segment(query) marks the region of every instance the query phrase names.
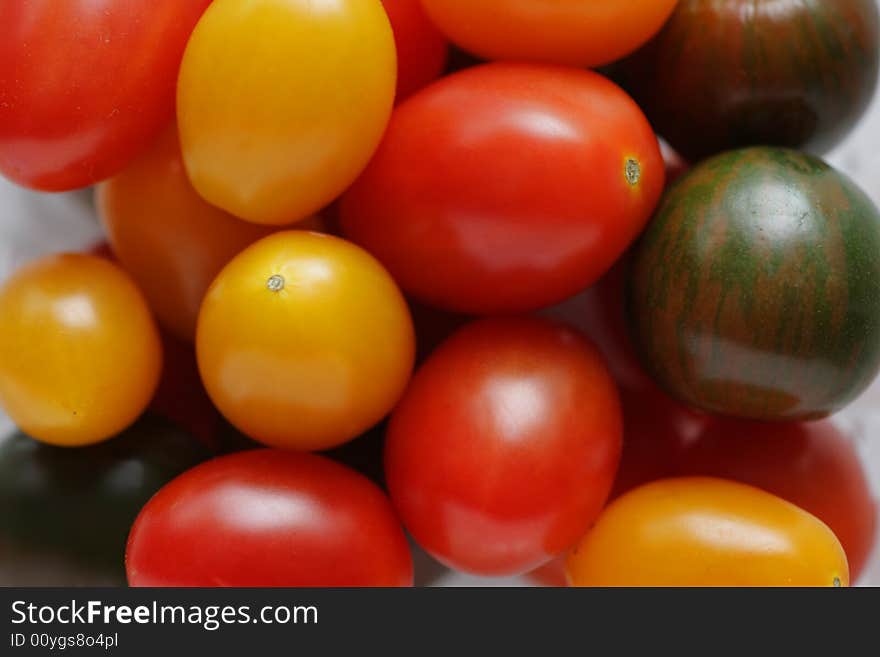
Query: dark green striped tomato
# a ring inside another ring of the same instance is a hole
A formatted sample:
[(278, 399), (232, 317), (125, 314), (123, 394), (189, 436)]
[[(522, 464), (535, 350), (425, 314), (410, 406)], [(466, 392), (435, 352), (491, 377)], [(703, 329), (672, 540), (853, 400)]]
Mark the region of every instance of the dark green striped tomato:
[(880, 56), (878, 11), (874, 0), (682, 0), (664, 29), (651, 42), (619, 66), (613, 76), (635, 97), (661, 135), (692, 162), (720, 151), (758, 144), (803, 147), (821, 154), (837, 143), (861, 117), (872, 96), (877, 81)]
[(725, 153), (698, 165), (672, 187), (635, 251), (628, 289), (628, 314), (634, 341), (650, 374), (675, 397), (708, 411), (750, 419), (783, 420), (821, 418), (843, 407), (871, 383), (880, 365), (880, 213), (863, 192), (845, 176), (813, 156), (784, 149), (761, 147)]

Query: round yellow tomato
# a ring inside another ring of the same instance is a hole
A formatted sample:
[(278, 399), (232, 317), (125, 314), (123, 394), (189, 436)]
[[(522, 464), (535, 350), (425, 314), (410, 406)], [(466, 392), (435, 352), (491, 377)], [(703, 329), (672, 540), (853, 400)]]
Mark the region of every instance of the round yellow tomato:
[(115, 265), (97, 256), (73, 254), (46, 257), (20, 269), (0, 289), (0, 404), (24, 432), (41, 441), (62, 446), (88, 445), (112, 437), (133, 422), (146, 408), (158, 384), (162, 357), (159, 335), (144, 298), (129, 277)]
[(247, 0), (214, 0), (196, 27), (186, 50), (178, 81), (178, 120), (185, 165), (195, 188), (207, 201), (254, 223), (280, 225), (303, 219), (331, 202), (354, 181), (374, 153), (390, 117), (396, 85), (396, 57), (393, 34), (380, 0)]
[(605, 510), (593, 528), (566, 560), (569, 583), (578, 586), (849, 586), (849, 571), (844, 550), (832, 531), (818, 519), (790, 503), (756, 488), (720, 479), (695, 477), (663, 480), (642, 486), (620, 497)]
[(196, 342), (199, 366), (208, 394), (227, 419), (252, 438), (270, 446), (306, 450), (326, 449), (350, 440), (381, 420), (399, 399), (409, 379), (414, 359), (414, 331), (408, 308), (393, 279), (375, 259), (359, 247), (336, 237), (303, 231), (285, 231), (266, 237), (244, 250), (223, 269), (207, 293), (199, 317)]
[(504, 0), (421, 0), (424, 8), (436, 25), (454, 42), (468, 51), (487, 59), (507, 59), (565, 65), (594, 67), (610, 63), (634, 51), (657, 33), (671, 14), (678, 0)]
[[(194, 340), (196, 323), (201, 302), (211, 282), (229, 260), (246, 247), (277, 229), (243, 221), (205, 202), (191, 186), (182, 164), (176, 126), (172, 126), (153, 145), (121, 173), (98, 187), (95, 200), (114, 254), (139, 285), (160, 322), (178, 337), (190, 342)], [(316, 229), (320, 224), (315, 217), (296, 225)]]

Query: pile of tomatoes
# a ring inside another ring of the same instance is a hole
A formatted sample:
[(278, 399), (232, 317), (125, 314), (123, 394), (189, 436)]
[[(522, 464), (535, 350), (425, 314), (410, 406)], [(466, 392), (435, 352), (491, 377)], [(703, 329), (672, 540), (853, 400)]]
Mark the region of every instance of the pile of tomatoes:
[[(52, 517), (88, 503), (91, 516), (120, 518), (81, 553), (108, 546), (135, 586), (407, 586), (414, 582), (410, 540), (451, 569), (490, 577), (531, 573), (537, 581), (578, 585), (849, 585), (865, 565), (875, 539), (877, 508), (853, 445), (827, 419), (866, 389), (880, 369), (880, 212), (853, 182), (814, 155), (840, 142), (861, 116), (878, 83), (879, 23), (875, 0), (630, 0), (69, 0), (5, 0), (0, 6), (0, 173), (22, 186), (49, 193), (93, 186), (108, 244), (89, 253), (58, 254), (25, 265), (0, 287), (0, 405), (25, 435), (0, 445), (0, 542), (66, 546), (73, 539), (32, 530), (36, 522), (79, 530)], [(50, 505), (28, 495), (25, 471), (67, 487)], [(162, 414), (193, 436), (188, 445), (166, 440), (169, 428), (148, 418)]]

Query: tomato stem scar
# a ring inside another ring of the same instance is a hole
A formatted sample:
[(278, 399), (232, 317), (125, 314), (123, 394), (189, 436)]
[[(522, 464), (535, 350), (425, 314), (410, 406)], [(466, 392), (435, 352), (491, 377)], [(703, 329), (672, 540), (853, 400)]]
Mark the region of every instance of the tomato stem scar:
[(272, 276), (267, 280), (266, 287), (271, 291), (276, 292), (280, 291), (284, 288), (285, 284), (285, 280), (283, 276), (277, 274)]
[(628, 183), (632, 186), (634, 186), (638, 184), (641, 178), (641, 168), (639, 162), (635, 159), (630, 157), (626, 159), (625, 168), (625, 175)]

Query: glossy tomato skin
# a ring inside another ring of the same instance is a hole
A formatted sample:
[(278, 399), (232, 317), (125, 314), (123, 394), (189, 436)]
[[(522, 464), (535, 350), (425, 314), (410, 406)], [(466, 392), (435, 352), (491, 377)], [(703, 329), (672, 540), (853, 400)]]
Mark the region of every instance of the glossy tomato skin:
[(556, 303), (596, 281), (616, 260), (644, 227), (664, 187), (664, 166), (657, 139), (638, 107), (616, 85), (590, 71), (498, 62), (465, 70), (428, 86), (396, 109), (383, 142), (366, 171), (341, 200), (341, 224), (345, 234), (378, 256), (405, 290), (427, 304), (464, 313), (487, 314), (530, 310)]
[(611, 503), (566, 561), (570, 584), (579, 586), (849, 586), (849, 572), (845, 553), (832, 531), (818, 519), (790, 503), (756, 488), (720, 479), (686, 478), (660, 480), (638, 488)]
[(211, 453), (189, 435), (161, 418), (148, 414), (111, 441), (74, 450), (40, 443), (21, 433), (0, 437), (0, 549), (4, 556), (1, 568), (6, 585), (32, 586), (97, 585), (102, 584), (125, 585), (124, 552), (128, 533), (140, 509), (163, 485), (187, 469), (209, 458)]
[(539, 62), (580, 67), (594, 67), (609, 63), (632, 52), (657, 32), (672, 12), (678, 0), (595, 0), (588, 2), (581, 0), (510, 0), (500, 3), (495, 0), (422, 0), (424, 7), (434, 22), (457, 44), (484, 58)]
[(328, 449), (353, 439), (380, 421), (396, 403), (409, 380), (415, 353), (413, 325), (405, 300), (386, 270), (364, 250), (340, 238), (304, 231), (288, 231), (274, 234), (250, 246), (228, 264), (213, 283), (202, 306), (197, 331), (197, 354), (202, 377), (211, 398), (228, 420), (251, 438), (271, 446), (307, 450)]
[(755, 486), (787, 500), (814, 515), (828, 525), (840, 541), (847, 555), (852, 580), (856, 581), (868, 560), (876, 539), (877, 506), (865, 471), (852, 441), (829, 421), (810, 423), (760, 423), (718, 419), (708, 425), (696, 440), (691, 442), (676, 458), (678, 474), (721, 477)]
[[(207, 203), (196, 193), (187, 177), (181, 157), (176, 126), (172, 124), (149, 148), (119, 174), (99, 186), (96, 195), (96, 203), (115, 256), (138, 283), (161, 323), (181, 339), (193, 342), (200, 305), (210, 284), (223, 267), (244, 248), (278, 229), (245, 222)], [(319, 220), (310, 218), (296, 227), (319, 228)]]
[(52, 444), (66, 446), (86, 445), (110, 438), (135, 421), (148, 405), (158, 383), (163, 358), (158, 330), (141, 293), (123, 271), (103, 258), (77, 253), (45, 257), (20, 269), (0, 288), (0, 404), (19, 427), (34, 438)]
[(446, 67), (449, 50), (448, 42), (445, 37), (428, 18), (419, 0), (382, 0), (394, 34), (398, 65), (396, 102), (400, 102), (441, 75)]
[(390, 420), (385, 450), (385, 470), (388, 489), (404, 523), (417, 542), (438, 560), (455, 569), (482, 575), (501, 575), (527, 572), (566, 550), (581, 536), (599, 512), (611, 487), (620, 454), (621, 422), (618, 395), (597, 349), (571, 329), (545, 320), (511, 318), (474, 322), (457, 332), (436, 351), (419, 370)]
[(659, 133), (693, 163), (723, 151), (754, 145), (776, 145), (822, 153), (834, 147), (856, 125), (871, 102), (877, 84), (880, 61), (880, 25), (876, 0), (776, 0), (772, 2), (748, 0), (709, 2), (703, 0), (681, 0), (663, 30), (643, 48), (614, 68), (613, 75), (630, 91), (649, 116)]
[(316, 7), (312, 0), (214, 0), (194, 31), (186, 50), (178, 79), (177, 113), (184, 159), (189, 176), (201, 196), (213, 204), (254, 223), (280, 225), (304, 219), (331, 202), (351, 184), (371, 158), (387, 124), (394, 98), (396, 79), (396, 59), (393, 33), (380, 0), (341, 0)]
[(215, 459), (188, 471), (164, 487), (144, 508), (130, 532), (125, 564), (130, 586), (412, 586), (413, 577), (412, 561), (406, 539), (386, 495), (366, 478), (325, 458), (311, 454), (270, 450), (253, 450)]
[(44, 191), (63, 191), (87, 186), (117, 173), (173, 116), (176, 78), (184, 48), (195, 24), (211, 0), (118, 0), (112, 3), (89, 0), (7, 0), (0, 4), (0, 21), (4, 35), (0, 43), (0, 173), (22, 185)]

